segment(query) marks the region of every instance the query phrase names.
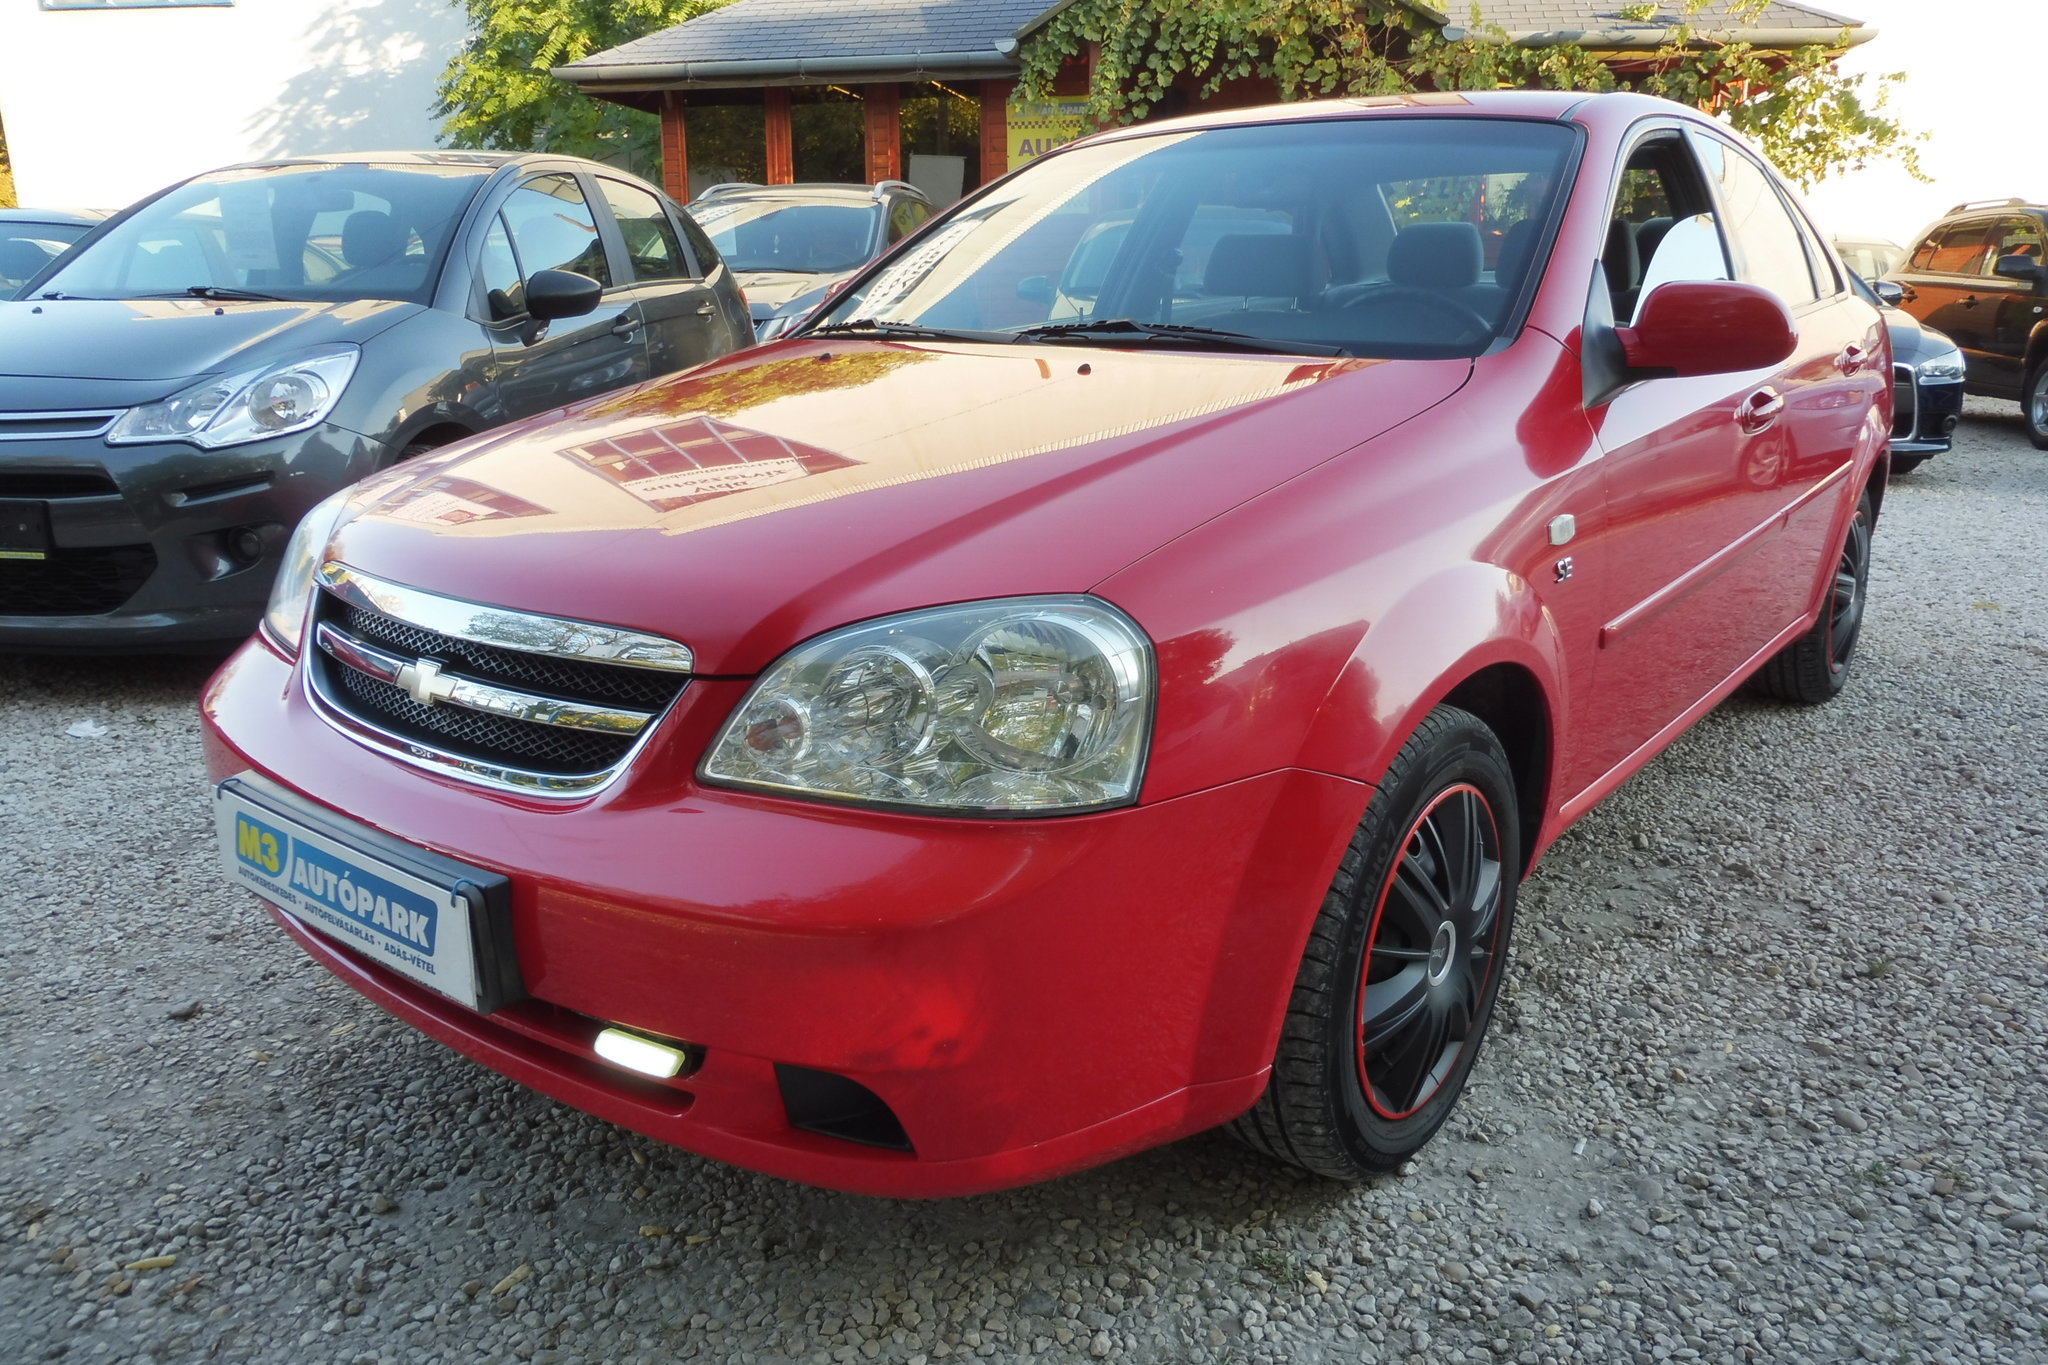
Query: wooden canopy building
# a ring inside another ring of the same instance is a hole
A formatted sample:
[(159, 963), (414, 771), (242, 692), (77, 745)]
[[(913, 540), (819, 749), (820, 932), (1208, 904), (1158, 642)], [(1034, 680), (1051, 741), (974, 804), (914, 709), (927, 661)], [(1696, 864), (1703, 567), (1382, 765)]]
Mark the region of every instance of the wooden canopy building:
[[(1022, 42), (1073, 0), (740, 0), (693, 20), (553, 70), (591, 96), (659, 113), (662, 123), (663, 178), (670, 193), (687, 201), (698, 182), (718, 179), (877, 181), (910, 178), (944, 202), (1085, 131), (1081, 111), (1090, 72), (1077, 65), (1064, 73), (1052, 105), (1013, 105)], [(1533, 46), (1573, 42), (1623, 63), (1657, 49), (1681, 17), (1678, 0), (1665, 0), (1656, 12), (1595, 0), (1479, 0), (1480, 19), (1510, 41)], [(1689, 20), (1703, 40), (1739, 38), (1766, 49), (1867, 41), (1875, 32), (1850, 19), (1790, 0), (1774, 0), (1752, 18), (1737, 17), (1731, 0), (1712, 0)], [(1448, 31), (1462, 26), (1471, 12), (1468, 0), (1406, 0)], [(1260, 103), (1275, 97), (1269, 84), (1240, 80), (1209, 100), (1211, 107)], [(692, 172), (693, 154), (709, 143), (715, 164)]]

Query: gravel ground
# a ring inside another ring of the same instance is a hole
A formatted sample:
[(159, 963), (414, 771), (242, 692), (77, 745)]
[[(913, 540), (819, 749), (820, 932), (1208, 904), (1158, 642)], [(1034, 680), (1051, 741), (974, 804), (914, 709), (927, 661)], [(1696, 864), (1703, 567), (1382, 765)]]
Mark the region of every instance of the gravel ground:
[(299, 954), (216, 870), (192, 707), (204, 663), (0, 661), (0, 956), (0, 1291), (8, 1359), (300, 1361), (911, 1361), (958, 1357), (1156, 1361), (2030, 1361), (2048, 1360), (2048, 1049), (2048, 807), (2042, 741), (2048, 698), (2048, 457), (2027, 447), (2012, 406), (1974, 403), (1955, 450), (1894, 485), (1880, 528), (1871, 619), (1850, 691), (1818, 712), (1731, 701), (1566, 837), (1527, 888), (1509, 998), (1465, 1104), (1414, 1168), (1373, 1188), (1332, 1187), (1271, 1167), (1213, 1134), (1031, 1190), (945, 1203), (892, 1203), (815, 1191), (699, 1161), (522, 1091), (384, 1017)]

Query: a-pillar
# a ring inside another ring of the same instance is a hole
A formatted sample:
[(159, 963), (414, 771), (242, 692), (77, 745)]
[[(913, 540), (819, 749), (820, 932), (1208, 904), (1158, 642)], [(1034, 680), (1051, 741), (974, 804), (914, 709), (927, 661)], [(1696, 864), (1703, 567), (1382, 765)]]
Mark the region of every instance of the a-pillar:
[(869, 184), (902, 179), (901, 130), (899, 88), (894, 82), (863, 87), (864, 107), (866, 173)]
[(763, 90), (766, 143), (766, 179), (769, 184), (794, 184), (793, 143), (789, 89), (780, 87), (771, 87)]
[(1009, 171), (1009, 137), (1007, 123), (1007, 105), (1016, 85), (1015, 80), (985, 80), (981, 83), (980, 98), (981, 127), (980, 132), (981, 166), (980, 183), (985, 185), (999, 178)]
[(662, 97), (661, 112), (661, 156), (663, 185), (670, 196), (679, 202), (688, 202), (690, 195), (686, 132), (680, 97), (672, 91)]

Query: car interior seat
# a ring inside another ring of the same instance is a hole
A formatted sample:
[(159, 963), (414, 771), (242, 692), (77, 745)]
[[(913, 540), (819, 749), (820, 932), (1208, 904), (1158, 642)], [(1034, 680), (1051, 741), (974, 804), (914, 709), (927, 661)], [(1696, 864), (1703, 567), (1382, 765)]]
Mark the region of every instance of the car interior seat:
[(343, 223), (340, 244), (342, 258), (352, 272), (364, 271), (392, 260), (405, 250), (409, 234), (390, 214), (375, 210), (361, 210), (351, 214)]
[(18, 238), (0, 239), (0, 278), (22, 282), (38, 273), (55, 258), (36, 242)]
[(1211, 249), (1204, 274), (1202, 293), (1216, 297), (1299, 300), (1315, 291), (1315, 264), (1312, 241), (1300, 235), (1234, 234), (1219, 237)]
[(1641, 258), (1634, 224), (1622, 219), (1613, 219), (1611, 223), (1601, 259), (1612, 302), (1615, 321), (1623, 324), (1632, 318), (1641, 279)]

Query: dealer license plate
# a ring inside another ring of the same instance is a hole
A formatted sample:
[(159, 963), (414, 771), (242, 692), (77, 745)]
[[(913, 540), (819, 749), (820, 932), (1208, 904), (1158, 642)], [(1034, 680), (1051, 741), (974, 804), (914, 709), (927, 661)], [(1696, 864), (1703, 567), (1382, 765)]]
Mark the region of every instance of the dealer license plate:
[(48, 504), (41, 501), (14, 499), (0, 499), (0, 559), (41, 561), (47, 558), (51, 543)]
[(519, 996), (517, 969), (510, 950), (506, 878), (407, 844), (315, 806), (250, 773), (222, 782), (215, 790), (216, 829), (222, 860), (230, 876), (311, 930), (476, 1011), (487, 1012)]

